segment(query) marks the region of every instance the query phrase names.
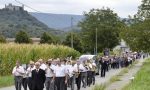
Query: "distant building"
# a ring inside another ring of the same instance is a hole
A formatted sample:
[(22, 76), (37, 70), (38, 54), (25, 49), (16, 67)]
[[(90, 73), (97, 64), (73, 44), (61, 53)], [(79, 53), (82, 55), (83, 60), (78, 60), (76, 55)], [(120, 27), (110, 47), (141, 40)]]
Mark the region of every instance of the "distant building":
[(20, 6), (18, 6), (12, 5), (11, 3), (7, 5), (5, 5), (5, 9), (13, 11), (19, 11), (24, 10), (24, 5)]

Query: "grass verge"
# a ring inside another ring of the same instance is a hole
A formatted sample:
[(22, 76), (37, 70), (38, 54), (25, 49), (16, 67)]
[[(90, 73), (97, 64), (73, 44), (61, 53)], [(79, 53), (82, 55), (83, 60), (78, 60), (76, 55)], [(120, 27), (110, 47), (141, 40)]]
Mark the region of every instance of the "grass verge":
[(150, 82), (150, 59), (147, 59), (144, 63), (142, 67), (135, 76), (135, 79), (129, 84), (122, 89), (123, 90), (150, 90), (150, 84), (149, 86)]
[(106, 84), (99, 85), (97, 84), (91, 89), (94, 90), (105, 90), (106, 86)]
[(0, 88), (10, 86), (14, 84), (14, 79), (12, 75), (8, 75), (10, 76), (0, 76)]

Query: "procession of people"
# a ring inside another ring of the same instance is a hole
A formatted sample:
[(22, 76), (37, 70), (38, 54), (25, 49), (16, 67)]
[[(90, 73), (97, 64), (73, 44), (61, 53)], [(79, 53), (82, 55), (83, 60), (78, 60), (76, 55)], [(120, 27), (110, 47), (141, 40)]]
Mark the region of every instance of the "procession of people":
[(77, 60), (65, 59), (59, 59), (61, 58), (54, 59), (50, 59), (46, 60), (40, 59), (35, 62), (31, 61), (29, 63), (26, 67), (23, 67), (20, 62), (21, 61), (17, 60), (16, 65), (13, 69), (12, 74), (14, 75), (15, 85), (16, 90), (21, 90), (21, 89), (23, 86), (24, 90), (30, 89), (28, 90), (44, 90), (42, 89), (46, 88), (46, 90), (79, 90), (82, 88), (90, 87), (91, 85), (95, 85), (95, 77), (96, 75), (101, 77), (103, 78), (105, 77), (107, 72), (111, 69), (118, 69), (124, 67), (126, 67), (133, 63), (135, 60), (140, 58), (141, 56), (141, 54), (137, 53), (130, 53), (126, 52), (123, 56), (119, 56), (115, 55), (104, 54), (104, 56), (99, 57), (98, 55), (95, 60), (93, 59), (89, 59), (82, 61), (78, 59)]

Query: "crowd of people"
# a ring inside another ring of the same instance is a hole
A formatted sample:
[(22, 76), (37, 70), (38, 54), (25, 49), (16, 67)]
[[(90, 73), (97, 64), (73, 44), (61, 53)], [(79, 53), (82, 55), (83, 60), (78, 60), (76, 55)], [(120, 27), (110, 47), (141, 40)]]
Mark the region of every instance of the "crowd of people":
[(56, 59), (50, 59), (45, 62), (45, 60), (40, 59), (36, 62), (30, 61), (27, 67), (24, 67), (20, 64), (19, 59), (16, 63), (16, 65), (13, 69), (12, 73), (14, 76), (15, 82), (15, 86), (16, 90), (21, 90), (21, 89), (23, 85), (24, 90), (28, 90), (27, 89), (28, 86), (29, 90), (44, 90), (42, 89), (46, 88), (46, 90), (66, 90), (70, 88), (71, 90), (75, 90), (75, 84), (77, 88), (77, 90), (79, 90), (82, 88), (90, 87), (90, 86), (95, 84), (95, 76), (100, 74), (101, 78), (105, 77), (106, 73), (107, 72), (111, 69), (116, 69), (129, 66), (131, 64), (137, 59), (141, 58), (141, 54), (137, 53), (126, 53), (122, 56), (115, 56), (117, 55), (112, 56), (108, 55), (104, 55), (103, 57), (98, 57), (94, 60), (90, 60), (88, 59), (81, 62), (80, 60), (74, 60), (62, 59), (62, 60), (58, 58)]

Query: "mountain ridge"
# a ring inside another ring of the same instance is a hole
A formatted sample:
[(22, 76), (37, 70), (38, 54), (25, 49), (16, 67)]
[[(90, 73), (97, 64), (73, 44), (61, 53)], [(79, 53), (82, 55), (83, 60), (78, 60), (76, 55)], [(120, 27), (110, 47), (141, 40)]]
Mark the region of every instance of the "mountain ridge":
[[(60, 14), (46, 13), (40, 13), (30, 12), (31, 15), (35, 17), (40, 21), (44, 23), (49, 27), (51, 27), (55, 29), (60, 29), (58, 30), (66, 31), (63, 29), (68, 28), (72, 27), (71, 26), (71, 25), (73, 26), (77, 26), (78, 23), (84, 19), (84, 16), (82, 15), (66, 14)], [(72, 18), (72, 25), (71, 23), (71, 17)]]

